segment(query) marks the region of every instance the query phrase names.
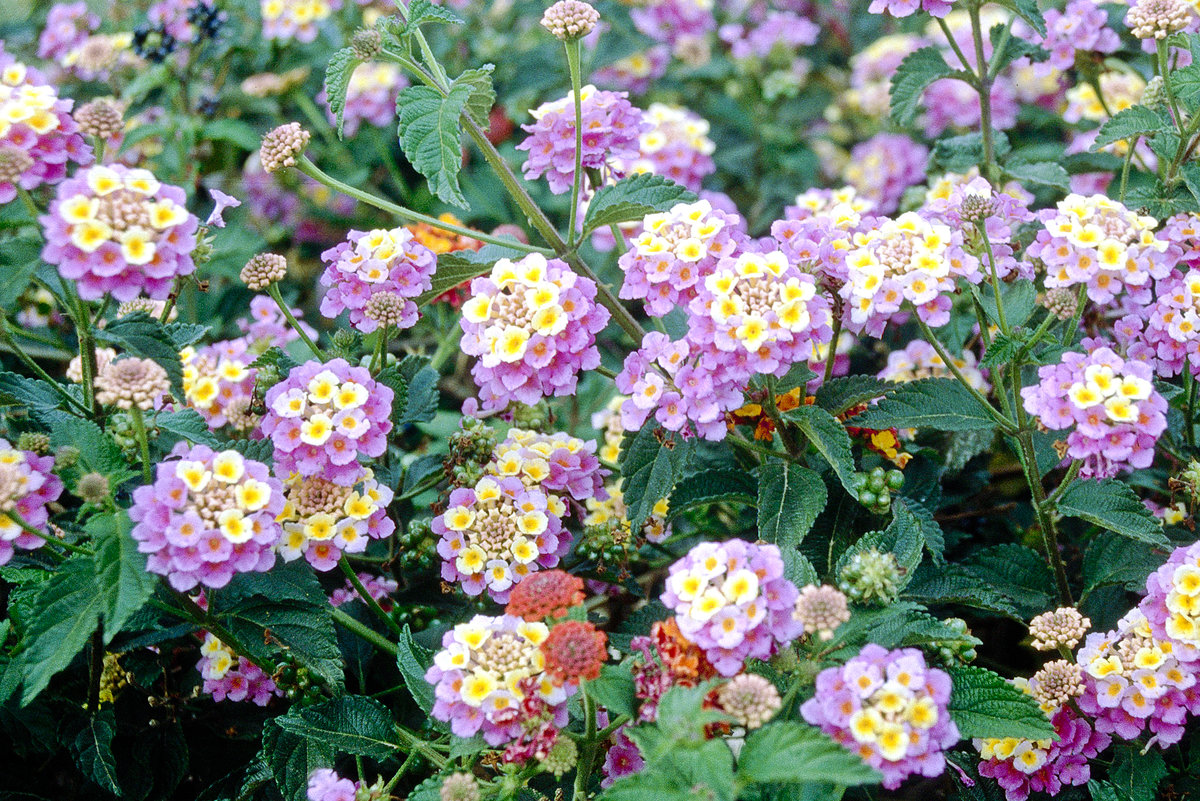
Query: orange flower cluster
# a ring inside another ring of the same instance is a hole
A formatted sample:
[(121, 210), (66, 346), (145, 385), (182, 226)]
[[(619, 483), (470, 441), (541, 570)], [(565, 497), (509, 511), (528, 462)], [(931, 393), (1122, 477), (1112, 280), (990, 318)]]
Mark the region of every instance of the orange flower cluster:
[[(424, 223), (417, 223), (406, 227), (414, 234), (416, 241), (432, 250), (436, 254), (440, 254), (464, 250), (478, 251), (484, 244), (475, 239), (443, 230)], [(464, 281), (463, 285), (451, 288), (434, 299), (433, 303), (446, 302), (457, 310), (465, 300), (467, 295)], [(443, 213), (437, 217), (443, 222), (462, 226), (463, 222), (450, 213)]]
[(544, 657), (546, 673), (558, 684), (576, 684), (582, 679), (593, 680), (599, 678), (601, 667), (607, 658), (607, 637), (590, 622), (574, 620), (567, 620), (555, 625), (540, 647)]
[(548, 617), (561, 617), (566, 615), (570, 608), (583, 603), (585, 597), (583, 580), (560, 570), (544, 570), (527, 575), (512, 589), (505, 610), (508, 615), (519, 617), (531, 622), (539, 622)]
[[(753, 425), (755, 429), (754, 439), (768, 441), (773, 439), (776, 426), (770, 416), (765, 412), (761, 404), (752, 402), (743, 406), (727, 415), (727, 424), (730, 430), (739, 425)], [(798, 387), (786, 393), (776, 396), (775, 405), (780, 413), (789, 411), (801, 405), (812, 405), (815, 401), (814, 396), (805, 396), (803, 387)]]

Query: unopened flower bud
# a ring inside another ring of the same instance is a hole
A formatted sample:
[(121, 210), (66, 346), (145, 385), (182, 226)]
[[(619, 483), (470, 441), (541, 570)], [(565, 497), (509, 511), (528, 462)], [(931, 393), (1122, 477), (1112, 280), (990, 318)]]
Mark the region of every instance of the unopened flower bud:
[(272, 284), (281, 281), (286, 277), (288, 269), (288, 262), (284, 256), (272, 253), (260, 253), (251, 258), (242, 269), (240, 273), (240, 279), (250, 290), (261, 291), (266, 289)]
[(100, 504), (110, 497), (110, 484), (108, 478), (102, 474), (94, 472), (90, 472), (81, 476), (76, 486), (75, 494), (87, 503)]
[(17, 449), (31, 451), (39, 455), (44, 455), (49, 452), (50, 442), (50, 437), (46, 434), (35, 432), (25, 432), (19, 435), (17, 442)]
[(382, 37), (378, 30), (371, 28), (357, 30), (351, 40), (350, 47), (356, 59), (365, 62), (371, 62), (382, 50)]
[(311, 134), (302, 128), (298, 122), (292, 122), (280, 126), (267, 133), (263, 138), (260, 150), (260, 161), (264, 170), (269, 173), (288, 167), (295, 167), (298, 158), (307, 147), (311, 139)]
[(96, 98), (82, 105), (73, 115), (82, 133), (103, 140), (109, 140), (115, 138), (124, 131), (123, 106), (113, 98)]
[(0, 146), (0, 184), (8, 183), (16, 184), (21, 175), (34, 165), (34, 159), (24, 150), (16, 147), (6, 146)]
[(1188, 4), (1180, 0), (1136, 0), (1129, 9), (1124, 21), (1134, 36), (1140, 39), (1165, 39), (1168, 35), (1187, 27), (1192, 18), (1193, 13)]
[(557, 38), (564, 41), (580, 38), (587, 35), (592, 31), (599, 20), (599, 13), (589, 3), (578, 0), (560, 0), (546, 10), (541, 21), (542, 26)]

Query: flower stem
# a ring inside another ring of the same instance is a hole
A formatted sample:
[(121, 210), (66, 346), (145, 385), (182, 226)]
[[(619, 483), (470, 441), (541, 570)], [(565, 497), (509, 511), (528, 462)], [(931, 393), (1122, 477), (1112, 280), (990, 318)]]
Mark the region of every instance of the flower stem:
[(990, 92), (992, 85), (992, 77), (984, 54), (982, 26), (980, 16), (980, 3), (973, 1), (968, 4), (974, 47), (980, 105), (980, 125), (984, 153), (983, 174), (994, 186), (999, 177), (999, 170), (996, 162), (993, 136)]
[(370, 608), (372, 612), (384, 622), (393, 633), (399, 636), (403, 629), (382, 608), (373, 596), (368, 591), (344, 554), (339, 558), (339, 565), (363, 602)]
[(27, 367), (43, 381), (47, 383), (68, 405), (73, 406), (83, 413), (88, 414), (90, 410), (71, 395), (30, 356), (13, 339), (6, 315), (0, 313), (0, 338)]
[(183, 592), (170, 588), (170, 592), (181, 608), (174, 612), (207, 631), (239, 655), (249, 659), (267, 674), (274, 673), (277, 666), (272, 659), (252, 653), (241, 643), (240, 639), (214, 618), (210, 613), (203, 609), (191, 598)]
[(564, 42), (567, 58), (573, 95), (575, 116), (575, 161), (572, 185), (571, 205), (569, 211), (568, 243), (569, 247), (575, 247), (577, 234), (577, 215), (583, 178), (582, 163), (582, 117), (581, 94), (581, 41), (577, 38), (572, 38)]
[(338, 608), (332, 608), (331, 614), (334, 621), (369, 644), (381, 651), (394, 657), (398, 655), (398, 647), (376, 632)]
[(142, 409), (135, 405), (129, 409), (136, 440), (137, 440), (142, 461), (142, 471), (144, 483), (149, 484), (153, 483), (152, 472), (147, 433)]
[(316, 345), (296, 319), (282, 297), (277, 284), (273, 283), (268, 286), (268, 293), (276, 303), (289, 324), (316, 357), (321, 361), (325, 361), (326, 357), (323, 351)]
[(925, 338), (934, 349), (960, 384), (968, 390), (983, 407), (1005, 433), (1013, 434), (1017, 427), (1012, 421), (994, 407), (981, 392), (972, 385), (966, 378), (929, 327), (927, 323), (914, 313), (914, 316)]

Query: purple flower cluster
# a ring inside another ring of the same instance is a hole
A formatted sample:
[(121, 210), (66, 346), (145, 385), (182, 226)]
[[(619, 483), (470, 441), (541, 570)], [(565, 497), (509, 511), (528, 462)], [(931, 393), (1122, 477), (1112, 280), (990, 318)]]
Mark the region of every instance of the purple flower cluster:
[(210, 429), (215, 430), (227, 425), (239, 431), (248, 433), (256, 425), (258, 418), (251, 410), (255, 385), (256, 369), (250, 366), (257, 356), (249, 351), (245, 339), (235, 339), (212, 344), (199, 349), (185, 348), (180, 354), (183, 367), (183, 387), (187, 404), (204, 418)]
[[(957, 79), (942, 79), (932, 83), (922, 95), (924, 130), (927, 137), (936, 138), (947, 130), (970, 131), (979, 129), (981, 112), (978, 92), (967, 84)], [(1017, 90), (1010, 78), (1003, 73), (996, 76), (990, 91), (990, 100), (993, 126), (1001, 131), (1015, 126), (1020, 108), (1017, 96)]]
[(595, 336), (606, 327), (611, 314), (596, 302), (596, 284), (590, 279), (578, 276), (562, 260), (531, 254), (515, 262), (504, 258), (496, 262), (490, 274), (473, 280), (460, 323), (463, 330), (462, 351), (479, 358), (471, 370), (485, 411), (503, 410), (512, 401), (533, 405), (544, 397), (574, 394), (580, 372), (594, 369), (601, 363)]
[(833, 291), (840, 290), (847, 279), (846, 255), (853, 249), (856, 236), (865, 233), (880, 220), (870, 215), (874, 208), (874, 203), (859, 196), (851, 186), (835, 190), (812, 189), (796, 197), (796, 204), (785, 209), (785, 219), (774, 222), (771, 227), (772, 237), (791, 262), (815, 277)]
[(260, 0), (260, 7), (263, 23), (262, 36), (266, 39), (294, 39), (298, 42), (309, 43), (315, 40), (318, 32), (317, 26), (342, 6), (341, 0)]
[[(357, 575), (369, 595), (387, 612), (392, 606), (390, 595), (398, 590), (399, 586), (398, 581), (386, 576), (377, 576), (361, 572)], [(345, 604), (361, 600), (358, 591), (348, 579), (344, 586), (337, 588), (329, 595), (330, 605), (336, 608)]]
[(1099, 305), (1109, 303), (1123, 290), (1133, 303), (1150, 303), (1152, 279), (1159, 280), (1169, 275), (1179, 256), (1179, 248), (1153, 232), (1157, 224), (1154, 218), (1137, 214), (1119, 202), (1100, 195), (1084, 196), (1071, 194), (1057, 204), (1057, 208), (1041, 210), (1037, 215), (1044, 228), (1027, 250), (1028, 257), (1042, 260), (1046, 267), (1045, 286), (1049, 289), (1086, 284), (1088, 298)]
[(1179, 741), (1185, 731), (1184, 722), (1187, 715), (1200, 713), (1200, 690), (1197, 686), (1197, 660), (1200, 654), (1194, 646), (1154, 638), (1150, 623), (1139, 609), (1127, 613), (1114, 631), (1090, 633), (1076, 658), (1083, 671), (1084, 691), (1077, 701), (1080, 710), (1094, 719), (1096, 730), (1126, 740), (1137, 738), (1147, 727), (1153, 733), (1152, 742), (1163, 748)]
[(648, 215), (642, 222), (643, 232), (633, 239), (628, 250), (621, 256), (618, 263), (625, 275), (619, 294), (622, 299), (644, 299), (647, 313), (653, 316), (664, 316), (676, 307), (687, 305), (697, 294), (697, 288), (714, 269), (721, 258), (732, 255), (746, 237), (740, 232), (740, 217), (715, 209), (707, 199), (688, 204), (678, 204), (666, 212)]
[(100, 18), (89, 10), (85, 0), (78, 0), (78, 2), (58, 3), (52, 6), (46, 18), (46, 23), (39, 36), (38, 45), (38, 57), (45, 60), (61, 61), (68, 54), (77, 48), (87, 39), (89, 34), (100, 27)]
[(284, 474), (293, 472), (306, 477), (318, 476), (336, 484), (349, 486), (360, 480), (361, 472), (357, 457), (378, 458), (386, 449), (386, 437), (392, 427), (390, 416), (394, 393), (390, 388), (374, 381), (366, 367), (351, 366), (344, 358), (326, 362), (309, 361), (293, 369), (286, 379), (272, 387), (265, 396), (266, 413), (260, 428), (274, 443), (276, 468)]
[(770, 10), (749, 25), (733, 23), (722, 25), (719, 31), (719, 38), (730, 45), (732, 56), (737, 59), (757, 58), (765, 59), (777, 48), (788, 53), (793, 53), (801, 47), (816, 43), (821, 28), (809, 19), (792, 11)]
[(1044, 792), (1051, 796), (1058, 795), (1064, 786), (1079, 786), (1087, 784), (1091, 776), (1089, 761), (1107, 748), (1111, 741), (1108, 735), (1093, 730), (1087, 720), (1078, 716), (1069, 705), (1055, 711), (1051, 719), (1058, 740), (1049, 739), (1034, 741), (1014, 738), (978, 740), (973, 741), (981, 757), (979, 772), (981, 776), (993, 778), (1005, 792), (1007, 801), (1025, 801), (1032, 792)]
[(711, 156), (716, 146), (709, 137), (709, 123), (698, 115), (682, 107), (653, 102), (643, 114), (643, 120), (652, 127), (641, 135), (639, 142), (640, 155), (634, 160), (611, 159), (611, 163), (615, 174), (649, 173), (664, 176), (694, 191), (699, 191), (704, 178), (716, 169)]
[(513, 427), (509, 430), (505, 440), (497, 445), (492, 461), (487, 466), (487, 472), (496, 477), (519, 476), (526, 484), (538, 486), (552, 493), (568, 495), (578, 502), (605, 497), (604, 481), (610, 472), (601, 466), (596, 454), (597, 446), (595, 440), (585, 441), (561, 432), (548, 434)]
[(360, 553), (365, 550), (370, 538), (381, 539), (391, 535), (395, 529), (395, 523), (387, 516), (386, 508), (393, 498), (393, 490), (376, 482), (372, 471), (355, 463), (356, 473), (349, 483), (336, 483), (321, 476), (303, 477), (294, 473), (284, 483), (286, 502), (278, 518), (283, 527), (283, 535), (278, 547), (280, 555), (289, 562), (303, 556), (317, 571), (328, 571), (335, 567), (343, 552)]
[(362, 783), (343, 778), (333, 769), (324, 768), (315, 770), (309, 778), (307, 788), (307, 801), (357, 801), (360, 797), (359, 792), (362, 787)]
[(42, 185), (58, 183), (64, 179), (68, 163), (88, 164), (92, 161), (91, 148), (85, 142), (70, 114), (73, 101), (58, 98), (55, 90), (38, 71), (18, 61), (5, 51), (0, 40), (0, 204), (8, 203), (17, 196), (17, 189), (30, 190)]
[(630, 16), (638, 31), (656, 41), (676, 47), (681, 43), (695, 42), (700, 40), (717, 27), (710, 0), (653, 0), (630, 10)]
[(517, 476), (496, 477), (486, 474), (474, 486), (455, 489), (450, 495), (445, 512), (432, 520), (431, 531), (440, 537), (437, 549), (443, 560), (441, 574), (446, 581), (460, 583), (468, 595), (479, 595), (486, 588), (490, 596), (499, 603), (505, 603), (514, 584), (540, 568), (554, 568), (569, 548), (571, 536), (562, 526), (561, 519), (567, 509), (561, 499), (537, 486), (528, 486)]
[(429, 248), (417, 241), (413, 233), (401, 227), (389, 230), (377, 229), (366, 231), (350, 230), (347, 240), (321, 254), (326, 268), (320, 279), (322, 285), (329, 288), (320, 305), (321, 314), (332, 320), (348, 309), (351, 326), (364, 333), (369, 333), (379, 328), (379, 321), (366, 312), (368, 303), (378, 295), (387, 294), (393, 296), (403, 309), (398, 328), (409, 328), (418, 320), (418, 308), (413, 299), (432, 287), (432, 278), (437, 265), (437, 257)]
[(425, 677), (436, 693), (432, 716), (449, 724), (454, 735), (468, 739), (478, 733), (493, 747), (521, 738), (525, 731), (521, 705), (526, 696), (525, 689), (532, 686), (537, 696), (550, 707), (554, 724), (560, 728), (567, 724), (567, 700), (576, 685), (555, 683), (544, 673), (544, 659), (540, 647), (549, 635), (547, 625), (507, 615), (495, 617), (477, 615), (468, 622), (457, 625), (443, 635), (442, 645)]
[(876, 212), (882, 214), (892, 214), (899, 206), (899, 202), (906, 188), (925, 181), (929, 150), (903, 134), (881, 133), (853, 147), (842, 175), (843, 180), (855, 188), (860, 196), (874, 203)]
[[(633, 160), (639, 157), (639, 137), (651, 127), (642, 117), (642, 113), (630, 103), (625, 92), (604, 91), (587, 84), (580, 92), (582, 117), (582, 168), (603, 170), (609, 158)], [(515, 149), (529, 152), (523, 168), (525, 178), (532, 180), (546, 175), (550, 190), (557, 195), (568, 192), (573, 184), (576, 157), (575, 148), (576, 138), (574, 96), (573, 91), (562, 99), (543, 104), (530, 112), (535, 122), (521, 126), (530, 135)]]
[(282, 531), (276, 520), (284, 505), (283, 489), (264, 464), (245, 458), (235, 450), (216, 452), (205, 446), (180, 443), (172, 450), (169, 460), (157, 464), (155, 483), (136, 488), (129, 517), (136, 523), (132, 532), (140, 551), (148, 555), (147, 570), (167, 577), (173, 588), (186, 592), (200, 584), (214, 588), (224, 587), (237, 572), (265, 572), (275, 564), (275, 547)]
[(954, 0), (873, 0), (868, 8), (869, 13), (881, 14), (886, 12), (895, 17), (908, 17), (920, 8), (934, 17), (945, 18), (952, 8)]
[(910, 775), (939, 776), (945, 768), (944, 752), (959, 741), (959, 733), (947, 710), (952, 687), (950, 677), (943, 671), (928, 667), (921, 651), (909, 648), (891, 651), (874, 644), (867, 644), (858, 655), (842, 666), (825, 669), (816, 678), (816, 695), (801, 706), (801, 714), (807, 722), (820, 728), (883, 775), (882, 786), (893, 791)]
[(1147, 593), (1138, 607), (1147, 619), (1156, 639), (1180, 643), (1200, 654), (1200, 542), (1175, 549), (1166, 563), (1148, 577)]
[(791, 616), (799, 593), (794, 584), (784, 577), (782, 556), (777, 546), (768, 544), (758, 545), (735, 539), (724, 542), (702, 542), (671, 566), (661, 601), (674, 612), (680, 633), (702, 649), (706, 657), (722, 676), (735, 676), (748, 658), (765, 659), (803, 633), (803, 626)]
[(271, 676), (248, 660), (235, 654), (232, 650), (210, 633), (205, 632), (199, 661), (196, 666), (203, 680), (203, 692), (212, 696), (215, 701), (230, 701), (234, 702), (249, 701), (259, 706), (265, 706), (273, 696), (283, 696), (283, 691), (277, 687)]
[(592, 78), (596, 84), (629, 92), (638, 95), (643, 94), (648, 91), (651, 85), (665, 74), (671, 56), (669, 47), (662, 45), (655, 45), (642, 52), (633, 54), (602, 67), (593, 73)]
[(41, 254), (46, 261), (57, 266), (62, 277), (76, 282), (80, 297), (94, 301), (108, 294), (121, 301), (131, 300), (142, 293), (153, 299), (166, 299), (176, 278), (192, 273), (196, 269), (191, 255), (196, 245), (197, 218), (186, 209), (186, 195), (181, 188), (160, 183), (149, 171), (117, 165), (92, 166), (60, 184), (48, 213), (40, 218), (47, 243)]
[[(355, 70), (348, 83), (343, 112), (343, 132), (345, 136), (353, 137), (362, 122), (378, 127), (388, 127), (395, 118), (397, 93), (410, 83), (397, 65), (386, 63), (360, 64)], [(323, 90), (316, 99), (323, 104), (328, 105), (327, 96)], [(336, 119), (331, 111), (326, 111), (330, 124), (335, 124)]]
[(1015, 272), (1019, 277), (1033, 280), (1036, 268), (1027, 260), (1016, 258), (1014, 227), (1035, 221), (1035, 215), (1028, 209), (1034, 198), (1018, 184), (1013, 183), (998, 191), (985, 179), (976, 175), (960, 175), (949, 173), (935, 183), (926, 197), (925, 214), (946, 224), (952, 229), (962, 229), (964, 233), (964, 247), (981, 259), (987, 248), (974, 226), (981, 222), (994, 258), (997, 277), (1003, 280)]
[(1102, 478), (1114, 476), (1123, 468), (1146, 468), (1152, 463), (1155, 443), (1167, 426), (1167, 403), (1153, 386), (1153, 369), (1145, 363), (1123, 359), (1101, 341), (1088, 339), (1089, 354), (1065, 352), (1060, 363), (1039, 368), (1040, 383), (1023, 388), (1021, 393), (1026, 411), (1037, 416), (1043, 425), (1052, 430), (1074, 429), (1067, 437), (1068, 457), (1083, 461), (1080, 476)]
[(1059, 70), (1069, 70), (1075, 67), (1077, 53), (1090, 53), (1109, 54), (1117, 51), (1121, 45), (1117, 32), (1108, 27), (1108, 15), (1104, 8), (1092, 0), (1070, 0), (1062, 11), (1056, 8), (1047, 9), (1044, 15), (1047, 31), (1044, 37), (1040, 37), (1021, 22), (1016, 31), (1021, 36), (1039, 44), (1050, 53), (1049, 64)]
[(6, 513), (17, 512), (28, 526), (41, 530), (46, 527), (49, 519), (47, 504), (58, 500), (63, 488), (61, 480), (53, 472), (54, 456), (39, 456), (32, 451), (16, 449), (6, 439), (0, 439), (0, 566), (10, 561), (16, 548), (35, 550), (45, 545), (45, 540), (28, 532)]

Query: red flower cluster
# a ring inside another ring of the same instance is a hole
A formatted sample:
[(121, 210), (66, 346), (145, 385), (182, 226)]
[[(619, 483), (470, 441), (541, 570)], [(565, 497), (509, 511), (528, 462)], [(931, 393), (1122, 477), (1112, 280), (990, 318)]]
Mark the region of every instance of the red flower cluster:
[(607, 660), (607, 638), (604, 632), (598, 631), (591, 622), (568, 620), (555, 625), (547, 638), (540, 646), (545, 659), (545, 672), (559, 684), (573, 684), (583, 679), (593, 680), (599, 677), (602, 664)]
[(506, 614), (533, 622), (541, 621), (545, 618), (565, 616), (570, 608), (581, 604), (585, 597), (583, 580), (560, 570), (545, 570), (529, 574), (512, 588), (506, 607)]

